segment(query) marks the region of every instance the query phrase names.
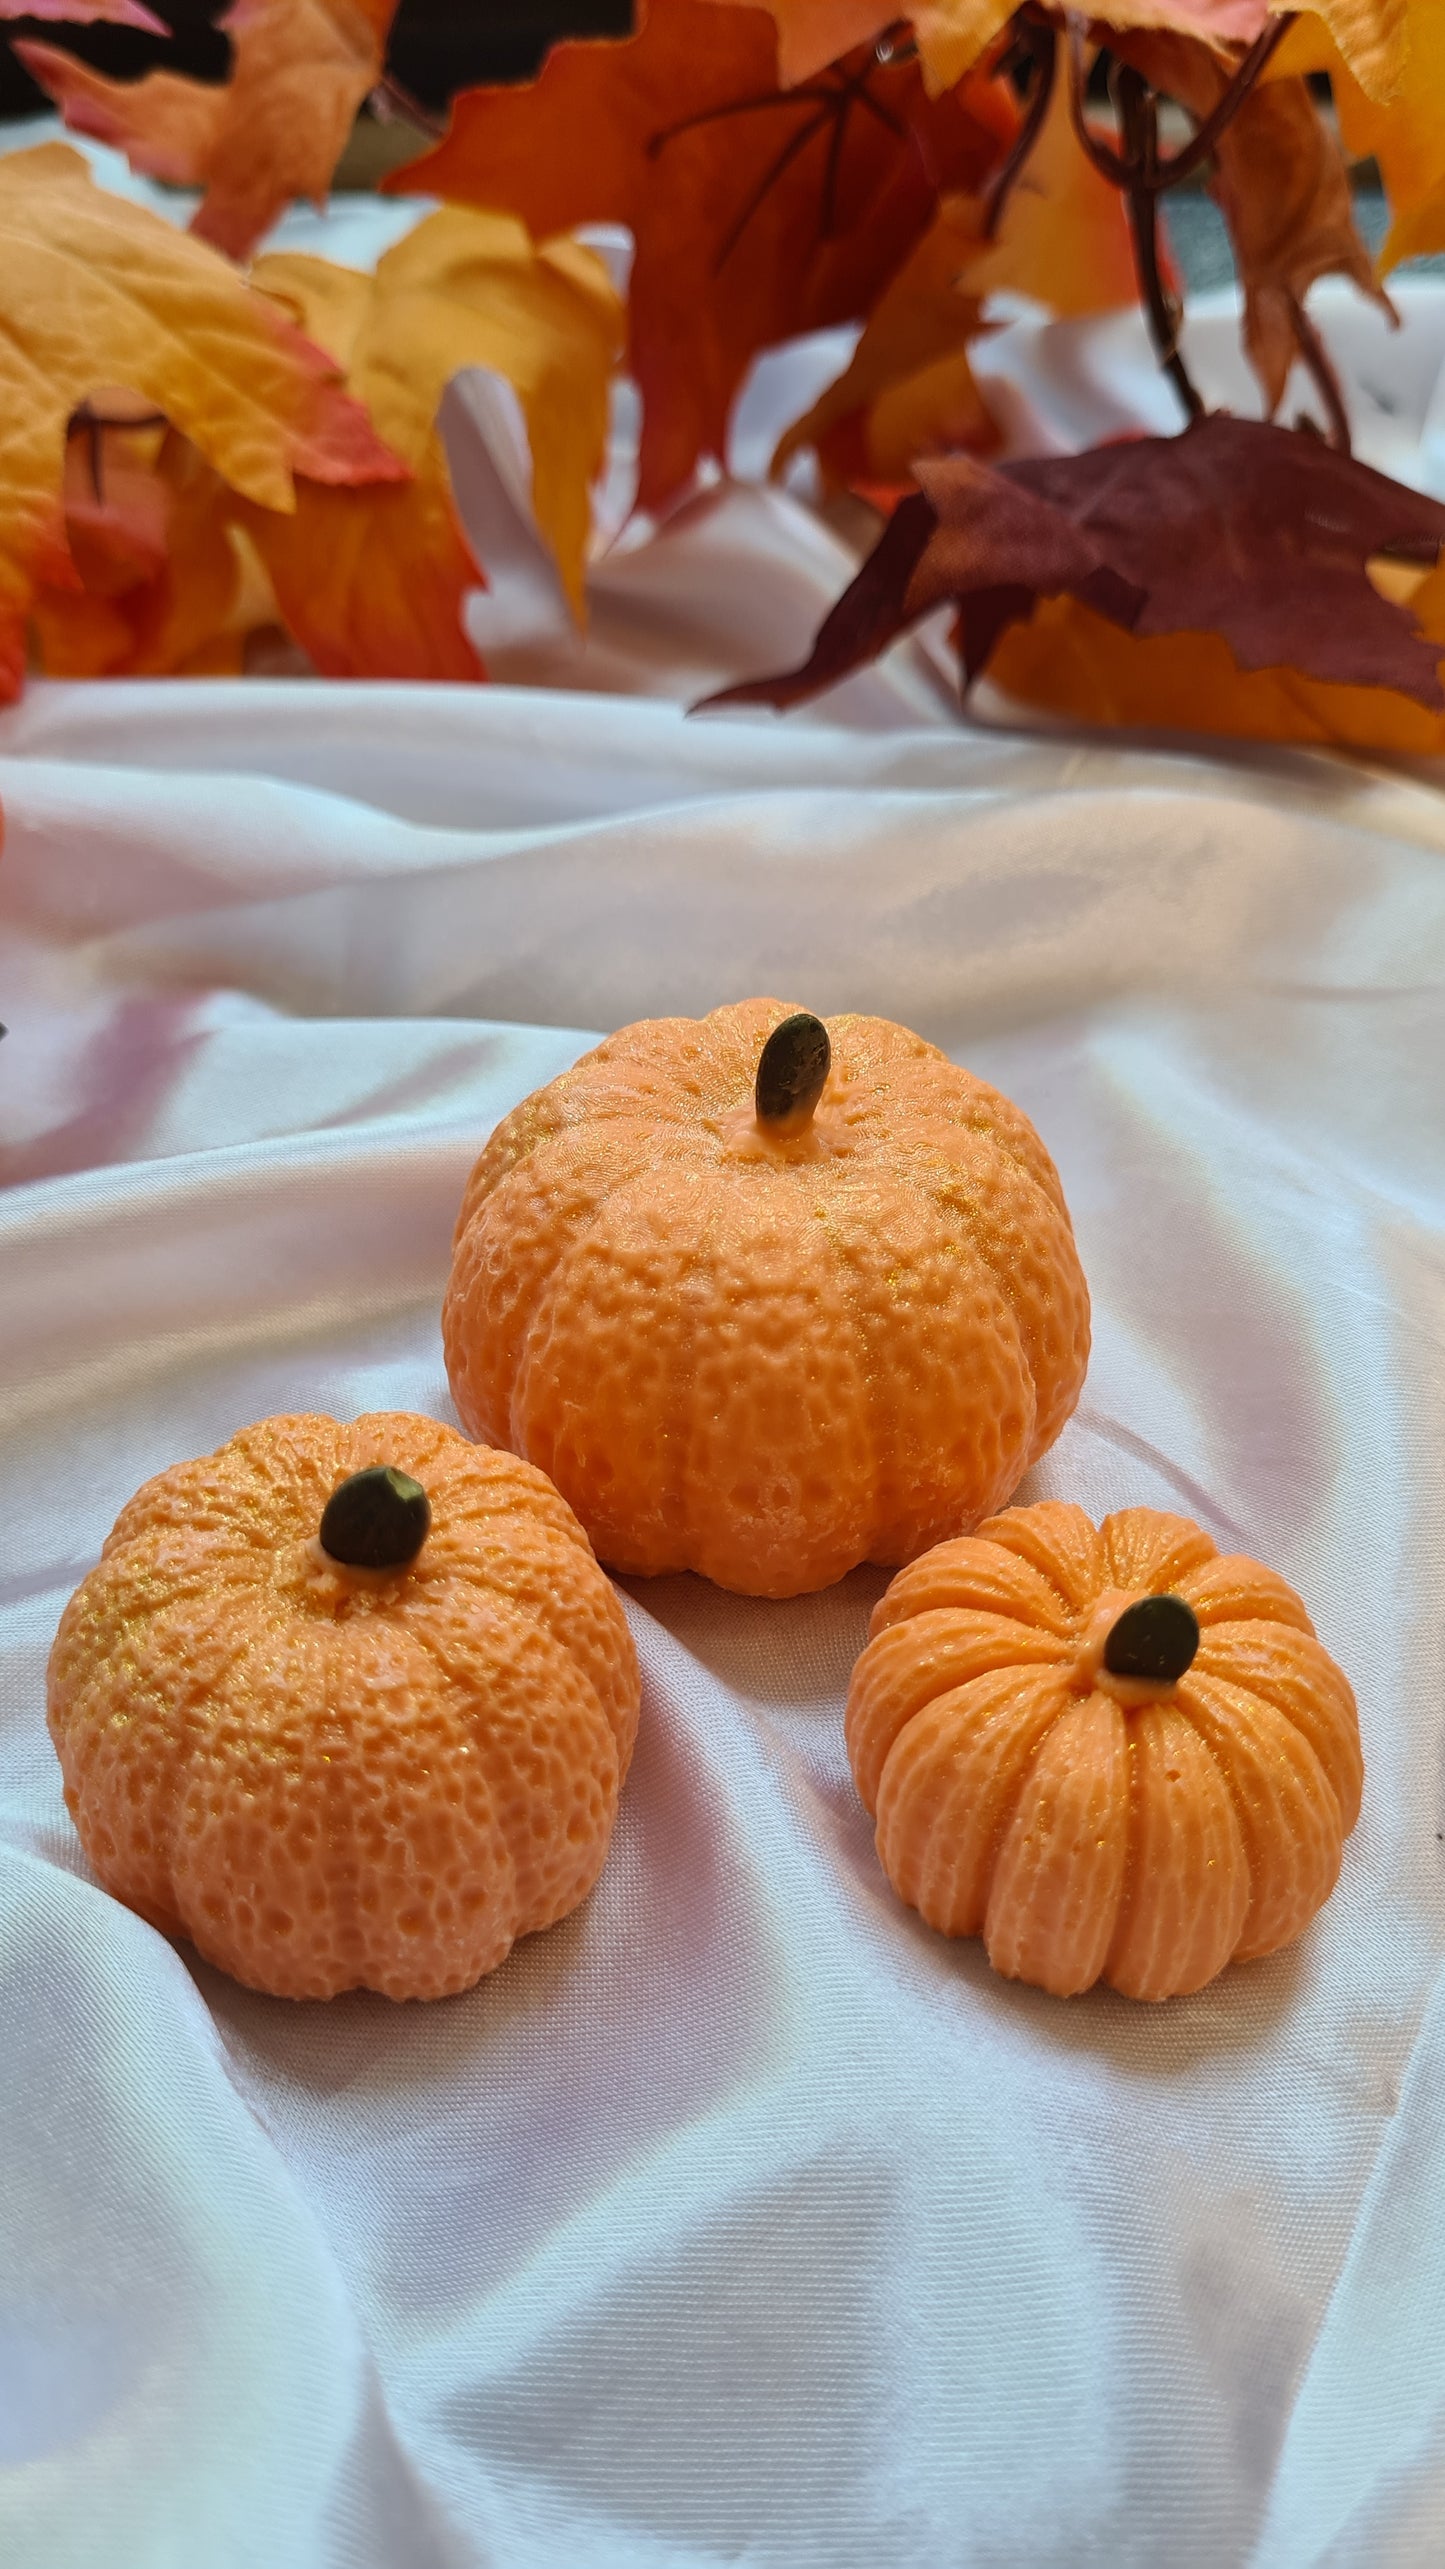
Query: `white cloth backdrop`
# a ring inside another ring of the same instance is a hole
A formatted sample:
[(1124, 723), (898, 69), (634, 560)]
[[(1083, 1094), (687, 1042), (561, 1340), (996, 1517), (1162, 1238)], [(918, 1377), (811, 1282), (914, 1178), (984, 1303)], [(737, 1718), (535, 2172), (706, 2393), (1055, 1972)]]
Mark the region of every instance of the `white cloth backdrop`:
[[(654, 696), (796, 651), (843, 558), (793, 501), (726, 493), (604, 574), (605, 693), (257, 685), (38, 687), (0, 723), (0, 1143), (0, 2226), (0, 2558), (20, 2569), (1064, 2569), (1423, 2569), (1445, 2557), (1445, 1147), (1445, 801), (1427, 779), (1292, 755), (1222, 755), (959, 728), (925, 646), (853, 685), (850, 722), (688, 721)], [(448, 1407), (436, 1317), (463, 1174), (496, 1116), (616, 1023), (756, 992), (898, 1015), (1004, 1085), (1036, 1119), (1062, 1168), (1096, 1301), (1097, 1346), (1080, 1413), (1031, 1486), (1087, 1505), (1178, 1505), (1296, 1581), (1359, 1690), (1369, 1783), (1338, 1895), (1299, 1948), (1153, 2011), (1101, 1993), (1068, 2005), (993, 1980), (977, 1947), (939, 1941), (887, 1893), (847, 1777), (839, 1714), (879, 1575), (786, 1606), (728, 1599), (687, 1578), (628, 1588), (647, 1700), (613, 1856), (591, 1903), (468, 1996), (433, 2007), (268, 2002), (177, 1951), (95, 1888), (66, 1818), (43, 1720), (43, 1664), (61, 1605), (139, 1480), (278, 1408)], [(1439, 314), (1412, 343), (1408, 455), (1426, 480)], [(1069, 340), (1037, 359), (1078, 389)]]

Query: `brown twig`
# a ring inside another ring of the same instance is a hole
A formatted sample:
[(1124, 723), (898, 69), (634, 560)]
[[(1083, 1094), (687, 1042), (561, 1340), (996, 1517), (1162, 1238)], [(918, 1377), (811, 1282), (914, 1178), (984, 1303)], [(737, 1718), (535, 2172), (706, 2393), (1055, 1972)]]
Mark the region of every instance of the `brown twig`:
[[(1182, 149), (1169, 157), (1159, 151), (1158, 96), (1145, 76), (1126, 62), (1115, 62), (1110, 84), (1119, 115), (1122, 150), (1115, 151), (1089, 126), (1087, 111), (1086, 20), (1077, 10), (1067, 11), (1070, 117), (1080, 146), (1098, 172), (1123, 192), (1128, 209), (1136, 266), (1146, 318), (1162, 369), (1169, 374), (1190, 422), (1203, 416), (1204, 405), (1179, 352), (1180, 306), (1165, 284), (1159, 260), (1158, 203), (1160, 195), (1197, 171), (1213, 153), (1291, 25), (1291, 16), (1278, 16), (1246, 52), (1214, 108)], [(1294, 298), (1292, 316), (1301, 351), (1329, 414), (1331, 442), (1349, 451), (1348, 423), (1334, 370), (1317, 333)]]
[[(1209, 158), (1293, 23), (1292, 15), (1277, 16), (1243, 56), (1227, 89), (1187, 144), (1172, 156), (1156, 155), (1149, 183), (1153, 193), (1163, 193), (1191, 176)], [(1085, 109), (1087, 87), (1084, 48), (1087, 21), (1076, 11), (1067, 12), (1070, 59), (1071, 111), (1076, 135), (1095, 167), (1117, 187), (1127, 185), (1130, 164), (1110, 149), (1088, 124)]]
[(87, 399), (73, 411), (67, 423), (67, 436), (80, 435), (86, 439), (92, 487), (97, 507), (104, 507), (103, 452), (105, 430), (143, 431), (167, 425), (166, 414), (155, 410), (117, 419), (98, 412)]
[(982, 237), (986, 242), (994, 239), (1013, 186), (1032, 153), (1049, 110), (1057, 75), (1057, 34), (1052, 25), (1027, 22), (1020, 27), (1017, 49), (1020, 69), (1031, 62), (1035, 77), (1025, 113), (1014, 141), (985, 198)]
[(1352, 451), (1351, 429), (1341, 387), (1335, 368), (1316, 326), (1309, 317), (1299, 296), (1289, 292), (1288, 301), (1291, 322), (1302, 358), (1324, 405), (1328, 422), (1328, 441), (1339, 453), (1348, 454)]
[(1159, 163), (1158, 187), (1167, 190), (1192, 175), (1214, 151), (1216, 145), (1292, 25), (1294, 17), (1283, 14), (1273, 20), (1244, 55), (1231, 82), (1204, 123), (1199, 126), (1191, 140), (1172, 157)]
[(1077, 139), (1089, 160), (1104, 178), (1121, 190), (1127, 186), (1130, 174), (1126, 161), (1108, 147), (1089, 124), (1086, 111), (1087, 75), (1084, 51), (1085, 22), (1076, 11), (1068, 11), (1066, 19), (1069, 57), (1069, 92), (1071, 119)]
[(1191, 423), (1204, 415), (1204, 404), (1179, 354), (1178, 343), (1182, 314), (1178, 301), (1165, 284), (1158, 255), (1158, 99), (1140, 72), (1123, 63), (1116, 65), (1112, 84), (1119, 113), (1129, 177), (1125, 190), (1135, 258), (1149, 328), (1162, 368), (1170, 377)]

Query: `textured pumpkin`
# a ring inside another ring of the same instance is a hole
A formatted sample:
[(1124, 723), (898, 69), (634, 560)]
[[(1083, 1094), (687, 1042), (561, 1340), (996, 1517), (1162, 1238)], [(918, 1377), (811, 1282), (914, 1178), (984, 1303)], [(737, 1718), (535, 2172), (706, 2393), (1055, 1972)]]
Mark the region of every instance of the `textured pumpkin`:
[(539, 1471), (419, 1416), (373, 1414), (346, 1427), (325, 1416), (274, 1417), (150, 1481), (123, 1510), (93, 1571), (66, 1607), (49, 1666), (49, 1716), (70, 1810), (95, 1872), (116, 1896), (247, 1984), (285, 1997), (321, 1997), (361, 1984), (397, 1999), (458, 1992), (501, 1962), (517, 1937), (561, 1919), (591, 1890), (605, 1858), (640, 1701), (637, 1664), (621, 1609), (571, 1512)]
[(1198, 1989), (1231, 1960), (1263, 1955), (1294, 1940), (1330, 1894), (1360, 1804), (1362, 1767), (1354, 1696), (1291, 1588), (1253, 1560), (1225, 1555), (1189, 1520), (1140, 1508), (1110, 1516), (1097, 1531), (1078, 1508), (1050, 1502), (1010, 1511), (906, 1568), (881, 1599), (849, 1690), (845, 1732), (857, 1790), (876, 1823), (879, 1858), (898, 1895), (945, 1935), (983, 1937), (994, 1969), (1066, 1996), (1103, 1979), (1130, 1996), (1156, 2000)]
[(602, 1560), (627, 1573), (697, 1570), (731, 1590), (781, 1597), (828, 1585), (862, 1560), (897, 1565), (1001, 1503), (1074, 1409), (1088, 1357), (1088, 1299), (1057, 1175), (1034, 1129), (1016, 1107), (919, 1037), (884, 1020), (850, 1015), (823, 1022), (767, 999), (625, 1027), (502, 1121), (473, 1171), (462, 1206), (442, 1324), (453, 1395), (467, 1429), (539, 1463), (574, 1506)]

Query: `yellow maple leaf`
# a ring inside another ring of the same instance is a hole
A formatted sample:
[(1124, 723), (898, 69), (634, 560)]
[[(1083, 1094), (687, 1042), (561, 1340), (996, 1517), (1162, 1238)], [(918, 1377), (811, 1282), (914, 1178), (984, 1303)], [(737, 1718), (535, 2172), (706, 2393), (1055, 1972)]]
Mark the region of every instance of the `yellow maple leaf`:
[[(869, 6), (866, 0), (763, 0), (778, 24), (780, 76), (789, 84), (807, 79), (854, 45), (870, 41), (899, 25), (904, 13), (885, 4)], [(921, 0), (905, 14), (916, 36), (928, 83), (935, 92), (951, 87), (996, 42), (1014, 14), (1017, 0)], [(1271, 6), (1289, 7), (1292, 0), (1112, 0), (1106, 9), (1088, 12), (1098, 28), (1169, 30), (1218, 46), (1252, 42), (1268, 23)], [(1332, 0), (1343, 18), (1362, 21), (1350, 38), (1366, 59), (1379, 44), (1373, 21), (1404, 0)], [(757, 0), (725, 0), (725, 5), (757, 5)], [(1063, 8), (1053, 13), (1062, 24)], [(1369, 21), (1368, 43), (1362, 24)]]
[(201, 187), (205, 193), (191, 228), (235, 259), (243, 259), (293, 197), (323, 201), (361, 103), (380, 77), (386, 38), (398, 0), (237, 0), (219, 23), (232, 40), (232, 76), (223, 84), (208, 83), (160, 69), (129, 83), (110, 79), (50, 44), (17, 38), (13, 49), (74, 130), (123, 150), (132, 166), (170, 184)]
[[(999, 37), (1014, 13), (1016, 0), (921, 0), (906, 14), (884, 0), (763, 0), (778, 24), (780, 77), (789, 85), (808, 79), (855, 45), (874, 40), (907, 18), (916, 34), (930, 88), (946, 89), (970, 69)], [(1315, 0), (1315, 10), (1364, 90), (1374, 98), (1388, 98), (1402, 77), (1412, 28), (1440, 15), (1440, 0)], [(1181, 34), (1215, 46), (1250, 44), (1276, 15), (1294, 15), (1294, 0), (1109, 0), (1109, 6), (1088, 12), (1097, 28)], [(759, 0), (724, 0), (724, 5), (757, 5)], [(1062, 23), (1063, 7), (1051, 13)]]
[(277, 513), (294, 507), (293, 471), (327, 482), (404, 479), (407, 467), (380, 440), (363, 410), (338, 388), (335, 365), (213, 251), (146, 210), (96, 188), (84, 161), (66, 146), (53, 144), (0, 159), (0, 414), (5, 420), (5, 473), (0, 482), (0, 694), (15, 692), (23, 675), (25, 622), (37, 580), (73, 587), (78, 577), (66, 547), (62, 487), (69, 419), (103, 385), (123, 385), (175, 425), (231, 488)]
[[(1440, 22), (1439, 0), (1313, 0), (1313, 8), (1290, 29), (1278, 60), (1284, 69), (1297, 72), (1332, 68), (1332, 62), (1344, 62), (1360, 90), (1371, 99), (1386, 101), (1400, 88), (1411, 54)], [(1269, 0), (1273, 15), (1292, 15), (1290, 0)]]
[(1405, 27), (1406, 44), (1397, 79), (1386, 96), (1372, 95), (1347, 63), (1321, 15), (1300, 17), (1285, 40), (1271, 71), (1329, 72), (1343, 141), (1352, 154), (1377, 160), (1393, 222), (1379, 259), (1383, 274), (1407, 259), (1445, 249), (1445, 4), (1411, 12)]
[(581, 618), (592, 487), (606, 455), (608, 385), (623, 343), (624, 311), (600, 258), (566, 237), (535, 247), (521, 222), (454, 206), (432, 215), (382, 258), (373, 278), (309, 257), (278, 253), (256, 263), (255, 283), (286, 302), (339, 365), (414, 478), (403, 490), (339, 491), (298, 484), (298, 508), (289, 520), (251, 509), (246, 522), (273, 581), (286, 621), (320, 668), (330, 674), (474, 677), (480, 669), (460, 624), (461, 598), (481, 577), (456, 518), (436, 412), (448, 382), (465, 367), (488, 367), (516, 389), (532, 448), (534, 512)]
[(1126, 307), (1139, 297), (1128, 218), (1121, 192), (1099, 173), (1080, 145), (1073, 123), (1066, 79), (1058, 78), (1038, 138), (1009, 193), (994, 241), (976, 250), (964, 280), (970, 293), (1014, 292), (1040, 302), (1061, 317), (1080, 317)]

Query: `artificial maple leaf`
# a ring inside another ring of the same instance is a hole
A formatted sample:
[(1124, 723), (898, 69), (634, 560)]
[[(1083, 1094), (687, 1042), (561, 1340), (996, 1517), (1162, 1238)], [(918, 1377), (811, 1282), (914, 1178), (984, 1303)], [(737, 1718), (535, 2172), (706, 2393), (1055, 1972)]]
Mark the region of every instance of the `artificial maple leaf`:
[(1025, 295), (1070, 318), (1134, 302), (1137, 292), (1131, 237), (1120, 192), (1098, 173), (1078, 144), (1063, 83), (1055, 83), (1037, 139), (1008, 193), (994, 238), (985, 238), (986, 207), (978, 198), (944, 198), (932, 226), (875, 305), (849, 367), (782, 439), (774, 459), (775, 473), (801, 448), (815, 448), (826, 484), (895, 488), (907, 482), (914, 457), (956, 449), (986, 455), (999, 444), (999, 431), (971, 370), (966, 347), (982, 326), (982, 300), (993, 291)]
[(1404, 260), (1445, 249), (1445, 7), (1411, 16), (1402, 75), (1384, 101), (1367, 94), (1318, 18), (1301, 18), (1290, 31), (1276, 63), (1296, 72), (1328, 71), (1342, 138), (1352, 154), (1376, 160), (1393, 220), (1378, 263), (1385, 273)]
[(14, 51), (75, 130), (122, 150), (133, 167), (170, 184), (201, 187), (205, 193), (190, 228), (233, 258), (243, 260), (293, 197), (323, 202), (361, 103), (380, 76), (386, 39), (398, 0), (237, 0), (219, 23), (232, 40), (232, 76), (220, 86), (159, 70), (127, 84), (104, 77), (50, 44), (16, 39)]
[[(1215, 144), (1211, 190), (1228, 224), (1244, 297), (1244, 344), (1272, 415), (1283, 394), (1291, 368), (1311, 337), (1302, 309), (1309, 287), (1324, 274), (1342, 274), (1390, 311), (1355, 223), (1347, 165), (1301, 77), (1262, 82), (1247, 93)], [(1115, 48), (1159, 90), (1181, 102), (1202, 125), (1229, 87), (1230, 67), (1205, 49), (1167, 34), (1124, 37)]]
[(509, 217), (450, 207), (428, 218), (381, 259), (373, 278), (307, 256), (275, 255), (256, 263), (254, 283), (290, 303), (309, 333), (330, 351), (415, 479), (401, 489), (325, 490), (298, 479), (296, 512), (291, 519), (252, 509), (246, 520), (290, 629), (325, 674), (463, 679), (483, 674), (461, 623), (461, 600), (482, 578), (456, 516), (436, 413), (447, 384), (464, 367), (488, 367), (507, 377), (518, 394), (533, 457), (533, 509), (580, 619), (592, 484), (605, 462), (609, 381), (622, 346), (623, 308), (600, 258), (569, 239), (534, 246), (521, 224)]
[[(1387, 102), (1399, 88), (1412, 52), (1439, 18), (1439, 0), (1313, 0), (1313, 10), (1285, 37), (1286, 48), (1293, 48), (1301, 37), (1308, 42), (1315, 24), (1321, 26), (1358, 84), (1370, 98)], [(1270, 0), (1273, 15), (1292, 15), (1288, 0)], [(1325, 68), (1300, 57), (1294, 61), (1293, 69)]]
[(23, 674), (25, 622), (35, 584), (74, 586), (78, 578), (65, 542), (62, 486), (68, 421), (101, 385), (122, 384), (175, 425), (234, 490), (282, 513), (294, 506), (293, 469), (328, 482), (403, 479), (407, 468), (380, 440), (363, 410), (338, 388), (332, 363), (218, 255), (145, 209), (95, 188), (85, 162), (66, 146), (50, 145), (0, 158), (0, 411), (6, 425), (5, 474), (0, 483), (0, 695), (16, 692)]
[[(857, 0), (764, 0), (778, 24), (780, 76), (790, 85), (810, 78), (847, 49), (891, 34), (904, 22), (898, 9)], [(930, 90), (945, 91), (983, 59), (1013, 17), (1018, 0), (919, 0), (905, 15), (916, 38)], [(1269, 23), (1270, 0), (1112, 0), (1107, 10), (1091, 12), (1097, 24), (1133, 28), (1170, 28), (1213, 46), (1252, 42)], [(724, 6), (750, 5), (750, 0), (724, 0)], [(1062, 7), (1051, 13), (1062, 24), (1066, 13)]]
[(66, 535), (80, 588), (40, 586), (31, 614), (41, 665), (54, 676), (233, 674), (241, 667), (242, 636), (231, 620), (240, 585), (241, 565), (227, 523), (228, 487), (188, 441), (171, 428), (134, 428), (86, 422), (69, 442), (65, 476)]
[[(1411, 28), (1438, 8), (1438, 0), (1315, 0), (1315, 12), (1334, 38), (1341, 54), (1369, 95), (1386, 101), (1398, 86), (1409, 49)], [(888, 0), (764, 0), (778, 22), (780, 73), (788, 84), (806, 80), (846, 50), (890, 33), (903, 21)], [(1112, 0), (1090, 13), (1098, 30), (1169, 30), (1214, 47), (1253, 43), (1276, 17), (1293, 15), (1293, 0)], [(1014, 15), (1015, 0), (922, 0), (905, 15), (916, 36), (931, 88), (947, 88), (983, 57)], [(1066, 14), (1062, 5), (1048, 13), (1061, 24)], [(724, 0), (724, 5), (748, 5), (748, 0)]]
[(1389, 688), (1433, 710), (1445, 708), (1435, 648), (1366, 575), (1366, 564), (1382, 553), (1433, 565), (1445, 540), (1445, 504), (1405, 489), (1309, 435), (1217, 414), (1171, 439), (1148, 439), (991, 468), (959, 455), (918, 462), (919, 491), (899, 504), (868, 561), (820, 628), (809, 661), (798, 670), (733, 688), (717, 700), (788, 705), (837, 681), (936, 605), (954, 603), (966, 683), (989, 663), (1004, 632), (1030, 616), (1038, 600), (1066, 596), (1133, 634), (1220, 635), (1241, 670), (1291, 668), (1337, 684)]
[(165, 37), (173, 34), (169, 25), (135, 0), (0, 0), (0, 19), (22, 19), (34, 22), (106, 22)]
[(651, 0), (631, 41), (558, 45), (532, 85), (470, 91), (456, 100), (446, 140), (385, 185), (510, 210), (538, 237), (598, 219), (628, 224), (637, 245), (630, 297), (630, 363), (644, 400), (638, 504), (660, 510), (688, 485), (701, 457), (723, 457), (731, 402), (759, 350), (813, 329), (864, 315), (926, 229), (941, 191), (975, 192), (1012, 140), (1018, 117), (1004, 85), (979, 79), (962, 92), (929, 102), (916, 64), (849, 57), (818, 82), (780, 92), (773, 22), (758, 8), (720, 9), (710, 0)]
[(999, 431), (971, 371), (967, 344), (982, 328), (981, 302), (960, 290), (960, 278), (979, 249), (981, 210), (977, 199), (945, 198), (933, 224), (876, 304), (848, 367), (779, 441), (771, 466), (776, 476), (799, 451), (814, 449), (826, 487), (896, 488), (908, 482), (916, 455), (958, 449), (985, 455), (1000, 443)]
[[(1334, 683), (1309, 676), (1290, 666), (1244, 671), (1221, 634), (1191, 632), (1147, 638), (1132, 634), (1067, 597), (1042, 600), (1028, 624), (1013, 626), (1003, 637), (990, 664), (989, 677), (1011, 700), (1052, 714), (1107, 726), (1178, 730), (1275, 742), (1315, 743), (1420, 756), (1445, 754), (1445, 716), (1388, 687)], [(1436, 571), (1410, 597), (1410, 612), (1445, 660), (1445, 574)]]
[(1059, 317), (1077, 318), (1125, 307), (1138, 299), (1138, 284), (1128, 217), (1119, 189), (1099, 173), (1078, 142), (1064, 80), (1055, 80), (1039, 134), (1008, 193), (994, 239), (977, 250), (964, 279), (970, 294), (1015, 293), (1044, 304)]

